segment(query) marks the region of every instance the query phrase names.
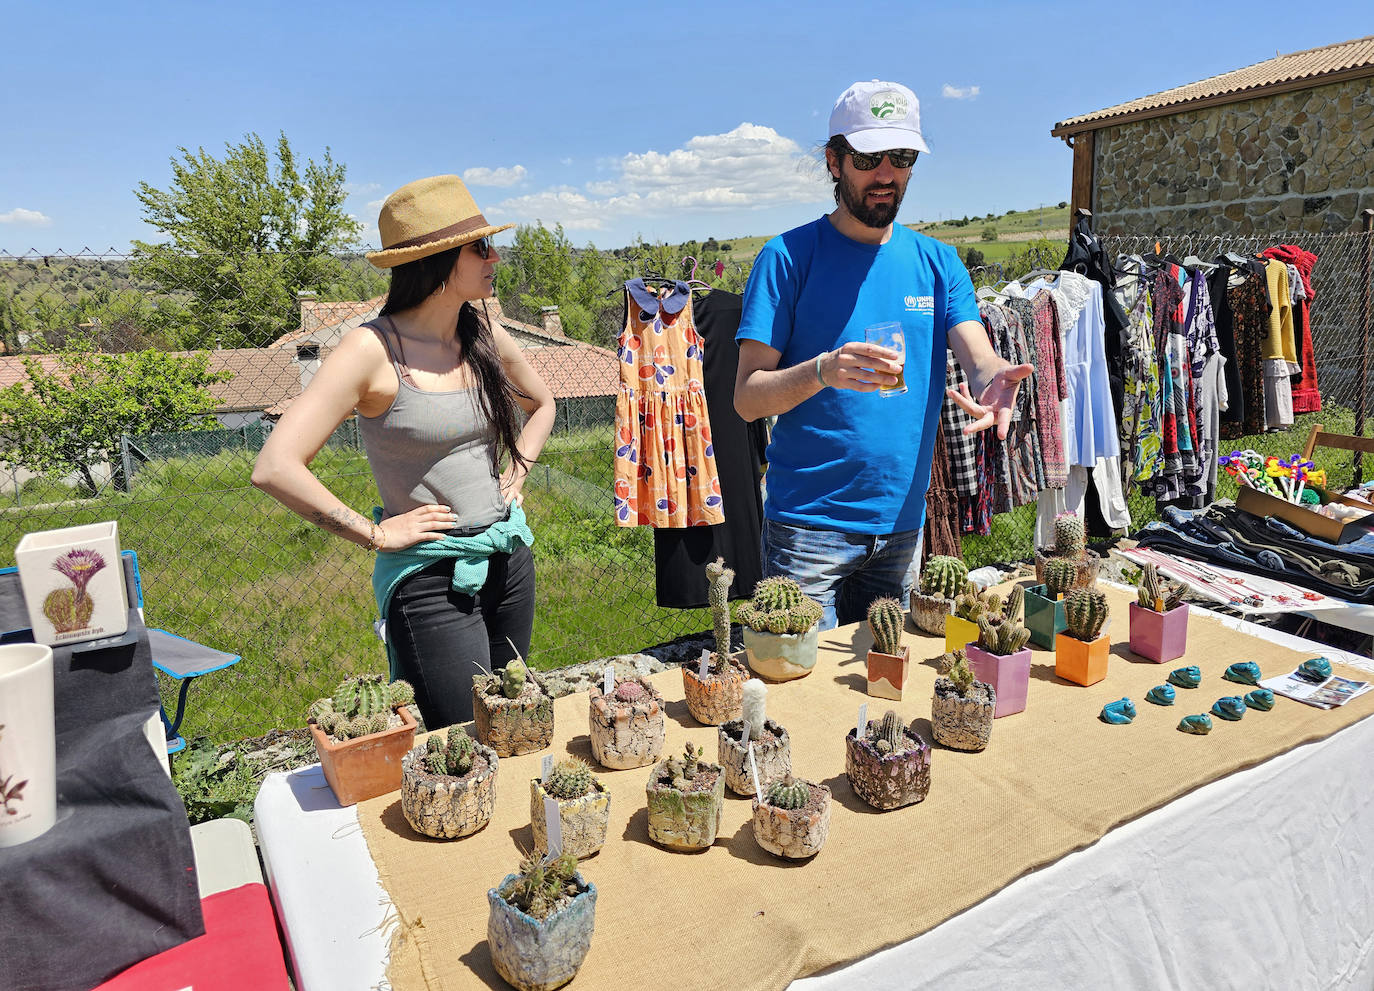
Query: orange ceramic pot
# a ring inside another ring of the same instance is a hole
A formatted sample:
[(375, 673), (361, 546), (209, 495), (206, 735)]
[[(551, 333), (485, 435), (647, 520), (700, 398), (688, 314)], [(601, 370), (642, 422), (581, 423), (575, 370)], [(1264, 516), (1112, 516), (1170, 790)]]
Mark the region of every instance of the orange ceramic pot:
[(897, 656), (870, 650), (867, 654), (867, 694), (872, 697), (901, 701), (904, 685), (908, 674), (910, 646), (905, 644)]
[(397, 790), (402, 786), (402, 760), (412, 747), (417, 724), (405, 706), (396, 709), (402, 720), (402, 725), (379, 733), (370, 734), (337, 744), (311, 720), (309, 725), (324, 774), (340, 805), (347, 806)]
[(1056, 635), (1056, 663), (1055, 672), (1058, 677), (1083, 686), (1090, 686), (1105, 679), (1108, 671), (1109, 637), (1105, 632), (1093, 641), (1085, 642), (1065, 633)]
[(709, 673), (705, 679), (699, 678), (697, 665), (689, 662), (682, 665), (685, 698), (690, 712), (696, 721), (705, 725), (719, 725), (730, 720), (740, 718), (742, 707), (742, 688), (747, 676), (743, 663), (737, 659), (741, 655), (732, 655), (724, 671), (716, 673)]

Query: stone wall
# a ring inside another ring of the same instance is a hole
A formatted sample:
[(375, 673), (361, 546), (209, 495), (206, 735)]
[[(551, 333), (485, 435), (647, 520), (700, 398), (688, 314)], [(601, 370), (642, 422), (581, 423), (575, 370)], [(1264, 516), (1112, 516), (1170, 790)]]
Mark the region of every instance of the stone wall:
[(1094, 225), (1099, 233), (1227, 235), (1295, 231), (1336, 233), (1351, 230), (1361, 209), (1374, 208), (1374, 79), (1364, 78), (1098, 129), (1095, 140)]

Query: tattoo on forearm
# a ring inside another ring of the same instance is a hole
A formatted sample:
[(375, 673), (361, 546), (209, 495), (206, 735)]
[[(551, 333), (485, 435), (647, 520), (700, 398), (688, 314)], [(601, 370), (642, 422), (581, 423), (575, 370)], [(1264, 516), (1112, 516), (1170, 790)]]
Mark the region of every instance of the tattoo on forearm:
[(366, 522), (361, 516), (346, 508), (340, 508), (326, 512), (315, 510), (310, 515), (310, 521), (317, 526), (337, 534), (344, 535), (350, 535), (359, 520), (366, 526)]

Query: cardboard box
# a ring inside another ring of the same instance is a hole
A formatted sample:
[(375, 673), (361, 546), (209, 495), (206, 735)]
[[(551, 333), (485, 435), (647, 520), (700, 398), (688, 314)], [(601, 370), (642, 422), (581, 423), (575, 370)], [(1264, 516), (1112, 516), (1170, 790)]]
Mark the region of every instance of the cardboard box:
[[(1374, 511), (1357, 520), (1343, 522), (1320, 514), (1310, 509), (1241, 484), (1236, 500), (1237, 507), (1254, 515), (1279, 519), (1310, 535), (1334, 544), (1345, 544), (1365, 535), (1374, 527)], [(1317, 489), (1327, 500), (1358, 507), (1363, 504)]]
[(128, 627), (128, 608), (116, 521), (27, 534), (21, 540), (15, 552), (17, 568), (35, 642), (50, 645), (63, 645), (124, 634)]

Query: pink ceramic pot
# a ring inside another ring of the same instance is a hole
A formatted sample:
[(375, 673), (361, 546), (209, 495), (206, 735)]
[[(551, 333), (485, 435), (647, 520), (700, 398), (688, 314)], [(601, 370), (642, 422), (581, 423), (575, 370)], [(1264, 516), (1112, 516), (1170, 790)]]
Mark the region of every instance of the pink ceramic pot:
[(1026, 708), (1031, 658), (1031, 652), (1028, 647), (1006, 656), (992, 654), (971, 643), (965, 648), (967, 660), (976, 680), (992, 685), (996, 695), (994, 718), (1021, 712)]
[(1129, 607), (1130, 651), (1155, 663), (1165, 663), (1184, 656), (1186, 648), (1188, 607), (1185, 603), (1166, 613), (1161, 613), (1132, 602)]

